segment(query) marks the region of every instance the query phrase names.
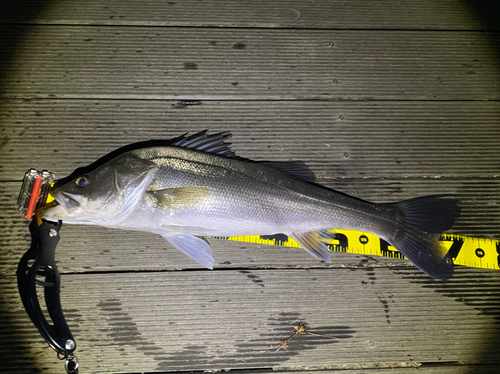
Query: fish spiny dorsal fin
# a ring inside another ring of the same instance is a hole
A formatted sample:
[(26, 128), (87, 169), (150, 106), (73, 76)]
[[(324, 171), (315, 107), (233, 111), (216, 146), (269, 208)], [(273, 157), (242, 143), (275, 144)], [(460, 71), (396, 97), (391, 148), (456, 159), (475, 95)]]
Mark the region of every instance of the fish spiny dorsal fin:
[[(231, 143), (226, 143), (225, 140), (230, 138), (232, 135), (229, 131), (213, 134), (208, 134), (208, 129), (191, 135), (186, 133), (177, 138), (173, 139), (170, 144), (173, 146), (201, 151), (231, 158), (238, 158), (241, 160), (246, 160), (236, 156), (236, 155), (230, 148)], [(267, 161), (259, 162), (259, 163), (266, 166), (286, 173), (313, 183), (317, 182), (314, 174), (305, 163), (298, 161), (273, 162)]]
[(229, 131), (213, 134), (208, 134), (208, 130), (205, 130), (189, 136), (187, 133), (176, 139), (171, 143), (174, 146), (191, 149), (228, 157), (236, 158), (236, 156), (230, 148), (230, 143), (226, 143), (225, 140), (230, 138), (232, 135)]

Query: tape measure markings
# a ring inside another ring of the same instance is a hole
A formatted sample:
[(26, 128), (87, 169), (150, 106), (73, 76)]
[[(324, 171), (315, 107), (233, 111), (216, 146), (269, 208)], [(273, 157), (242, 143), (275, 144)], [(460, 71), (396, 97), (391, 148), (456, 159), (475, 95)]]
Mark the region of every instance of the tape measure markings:
[[(452, 234), (444, 234), (439, 238), (448, 251), (449, 251), (455, 265), (461, 265), (470, 267), (500, 270), (500, 241), (492, 239), (468, 237)], [(351, 230), (330, 230), (338, 236), (334, 239), (330, 240), (326, 243), (332, 252), (342, 252), (366, 255), (380, 256), (403, 259), (405, 258), (401, 253), (391, 246), (385, 241), (373, 234)], [(292, 239), (282, 234), (270, 236), (260, 236), (256, 235), (250, 236), (218, 237), (217, 238), (243, 242), (248, 242), (257, 244), (274, 245), (298, 248), (302, 248)]]

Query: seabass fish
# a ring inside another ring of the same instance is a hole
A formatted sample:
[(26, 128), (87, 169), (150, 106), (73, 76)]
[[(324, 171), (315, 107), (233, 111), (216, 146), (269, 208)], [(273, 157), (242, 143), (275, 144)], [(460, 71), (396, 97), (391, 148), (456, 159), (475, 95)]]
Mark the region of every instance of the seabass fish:
[(224, 141), (231, 135), (226, 133), (208, 135), (206, 131), (190, 136), (181, 136), (166, 146), (153, 146), (134, 149), (122, 153), (91, 171), (55, 188), (52, 194), (58, 204), (42, 212), (42, 218), (53, 221), (61, 219), (64, 223), (93, 225), (157, 233), (164, 237), (169, 243), (208, 268), (214, 268), (210, 245), (199, 236), (225, 236), (286, 234), (294, 239), (308, 252), (319, 259), (330, 262), (329, 250), (324, 242), (332, 236), (327, 229), (351, 229), (372, 233), (389, 242), (425, 273), (439, 279), (449, 278), (453, 272), (453, 265), (445, 247), (438, 241), (438, 234), (450, 228), (460, 213), (457, 201), (442, 195), (424, 196), (401, 202), (377, 204), (355, 198), (313, 183), (313, 177), (306, 167), (299, 163), (254, 162), (236, 157)]

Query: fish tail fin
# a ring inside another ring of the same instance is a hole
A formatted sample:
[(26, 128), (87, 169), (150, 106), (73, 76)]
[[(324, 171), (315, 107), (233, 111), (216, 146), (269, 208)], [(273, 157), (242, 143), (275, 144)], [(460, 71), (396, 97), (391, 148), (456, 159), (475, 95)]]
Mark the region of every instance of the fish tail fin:
[(450, 278), (453, 273), (453, 263), (447, 249), (439, 240), (439, 235), (451, 227), (460, 214), (460, 208), (456, 199), (449, 198), (451, 195), (430, 195), (390, 204), (395, 209), (396, 217), (396, 231), (392, 237), (387, 239), (389, 243), (404, 255), (417, 267), (430, 276), (442, 280)]

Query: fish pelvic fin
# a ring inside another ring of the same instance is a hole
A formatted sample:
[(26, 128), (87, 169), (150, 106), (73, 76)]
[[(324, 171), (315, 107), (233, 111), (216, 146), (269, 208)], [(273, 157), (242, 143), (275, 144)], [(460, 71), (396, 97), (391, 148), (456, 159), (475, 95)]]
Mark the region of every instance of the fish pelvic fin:
[(162, 236), (173, 246), (199, 263), (203, 266), (209, 269), (213, 269), (214, 260), (212, 254), (211, 248), (207, 241), (199, 237), (193, 235), (185, 234), (166, 234)]
[(335, 238), (335, 234), (331, 233), (326, 230), (322, 230), (318, 231), (301, 233), (294, 233), (288, 236), (293, 238), (303, 249), (313, 256), (328, 263), (331, 263), (331, 260), (328, 247), (324, 241)]
[(390, 244), (403, 254), (418, 268), (431, 277), (443, 280), (450, 278), (454, 272), (453, 262), (446, 248), (439, 240), (439, 234), (449, 229), (460, 214), (460, 208), (456, 199), (449, 198), (451, 195), (429, 195), (391, 204), (383, 204), (393, 206), (397, 217), (396, 230), (392, 238), (386, 238)]

